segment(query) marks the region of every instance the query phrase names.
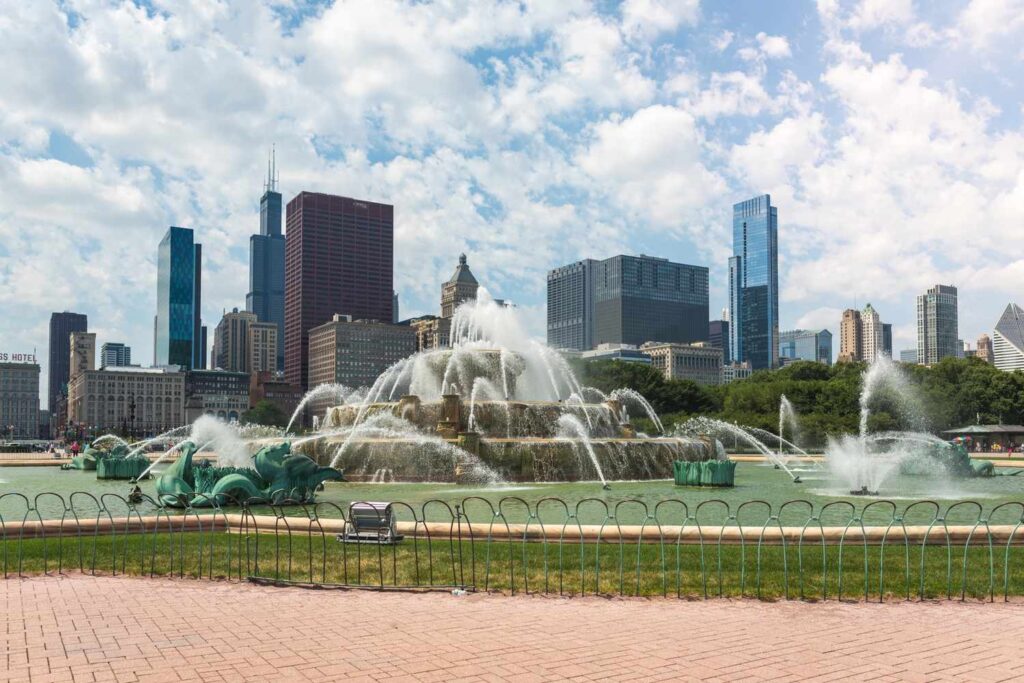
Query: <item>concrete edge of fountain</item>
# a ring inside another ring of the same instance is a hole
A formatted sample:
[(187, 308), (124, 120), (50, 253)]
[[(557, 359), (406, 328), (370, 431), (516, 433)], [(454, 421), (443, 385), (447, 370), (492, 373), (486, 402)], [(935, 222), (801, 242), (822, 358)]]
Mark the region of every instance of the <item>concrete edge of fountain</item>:
[[(944, 528), (931, 525), (909, 525), (905, 527), (869, 526), (864, 528), (839, 526), (812, 527), (716, 526), (693, 526), (663, 525), (659, 528), (648, 525), (569, 525), (511, 524), (496, 526), (489, 523), (463, 523), (454, 527), (450, 522), (423, 522), (397, 521), (397, 531), (405, 536), (446, 541), (452, 538), (469, 541), (484, 538), (495, 540), (578, 542), (591, 541), (676, 542), (687, 545), (710, 543), (712, 539), (721, 544), (762, 543), (773, 545), (798, 542), (836, 545), (896, 543), (902, 541), (940, 545), (979, 539), (976, 525), (951, 525)], [(261, 533), (273, 534), (281, 528), (277, 516), (219, 513), (176, 517), (173, 531), (166, 530), (166, 518), (136, 516), (73, 520), (28, 520), (6, 524), (8, 541), (58, 537), (65, 534), (92, 533), (98, 534), (187, 533), (224, 532), (238, 534)], [(331, 535), (344, 533), (346, 521), (339, 518), (303, 518), (290, 518), (289, 533), (297, 535)], [(993, 542), (1024, 547), (1024, 534), (1020, 534), (1016, 524), (999, 524), (985, 527)]]

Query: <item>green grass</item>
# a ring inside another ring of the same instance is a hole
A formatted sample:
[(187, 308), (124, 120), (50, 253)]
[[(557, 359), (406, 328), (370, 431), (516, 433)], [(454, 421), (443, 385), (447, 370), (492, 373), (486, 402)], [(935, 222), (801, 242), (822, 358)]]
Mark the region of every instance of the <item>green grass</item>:
[(1024, 596), (1024, 547), (1011, 546), (1007, 562), (1006, 546), (993, 547), (990, 574), (988, 546), (974, 542), (964, 554), (964, 547), (926, 546), (922, 573), (922, 548), (914, 544), (907, 550), (901, 543), (867, 547), (860, 545), (835, 546), (806, 545), (801, 549), (789, 544), (784, 559), (782, 546), (758, 546), (705, 545), (702, 565), (700, 545), (605, 543), (575, 544), (463, 541), (407, 539), (395, 546), (344, 545), (329, 536), (208, 533), (91, 536), (8, 541), (0, 546), (0, 564), (6, 576), (79, 571), (94, 573), (238, 580), (253, 577), (273, 581), (386, 588), (468, 586), (478, 590), (562, 594), (693, 597), (838, 598), (864, 599), (866, 590), (869, 599), (919, 597), (922, 587), (924, 598), (960, 597), (987, 599), (991, 588), (998, 600), (1004, 594)]

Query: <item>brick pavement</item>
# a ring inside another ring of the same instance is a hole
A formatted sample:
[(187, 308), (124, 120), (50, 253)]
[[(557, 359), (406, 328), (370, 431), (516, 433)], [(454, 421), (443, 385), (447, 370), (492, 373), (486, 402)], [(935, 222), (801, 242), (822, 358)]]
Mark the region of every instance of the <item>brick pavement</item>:
[(406, 680), (441, 681), (645, 680), (988, 681), (1024, 679), (1024, 660), (1018, 653), (1020, 633), (1024, 630), (1024, 604), (968, 604), (952, 603), (825, 604), (611, 599), (351, 592), (180, 580), (74, 576), (0, 580), (4, 625), (0, 633), (0, 681), (177, 681)]

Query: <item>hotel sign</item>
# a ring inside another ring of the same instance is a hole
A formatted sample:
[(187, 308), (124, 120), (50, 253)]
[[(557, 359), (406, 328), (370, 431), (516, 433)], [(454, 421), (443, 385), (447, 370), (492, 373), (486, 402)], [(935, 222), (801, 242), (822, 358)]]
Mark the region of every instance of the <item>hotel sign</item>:
[(35, 353), (26, 353), (6, 352), (0, 351), (0, 362), (7, 362), (33, 364), (37, 363), (36, 357)]

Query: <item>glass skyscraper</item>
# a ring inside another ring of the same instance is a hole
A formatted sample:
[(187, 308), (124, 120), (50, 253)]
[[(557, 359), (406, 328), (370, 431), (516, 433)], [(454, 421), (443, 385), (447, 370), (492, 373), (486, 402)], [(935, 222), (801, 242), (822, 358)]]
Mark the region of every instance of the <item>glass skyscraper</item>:
[(959, 338), (958, 331), (958, 299), (956, 286), (936, 285), (917, 297), (917, 360), (919, 364), (930, 365), (936, 363), (944, 358), (957, 356)]
[(771, 205), (770, 196), (766, 194), (735, 204), (733, 208), (733, 255), (729, 260), (730, 349), (732, 362), (750, 362), (752, 369), (774, 368), (778, 365), (779, 330), (778, 295), (778, 241), (777, 208)]
[(192, 229), (171, 226), (158, 246), (158, 281), (156, 335), (155, 344), (157, 365), (178, 365), (185, 369), (205, 367), (200, 317), (201, 299), (201, 245), (195, 244)]
[(255, 314), (259, 322), (270, 322), (278, 327), (276, 361), (278, 371), (284, 371), (285, 263), (285, 237), (282, 233), (282, 195), (277, 191), (276, 162), (272, 156), (268, 170), (268, 175), (260, 205), (260, 233), (250, 237), (249, 289), (246, 299), (246, 310)]

